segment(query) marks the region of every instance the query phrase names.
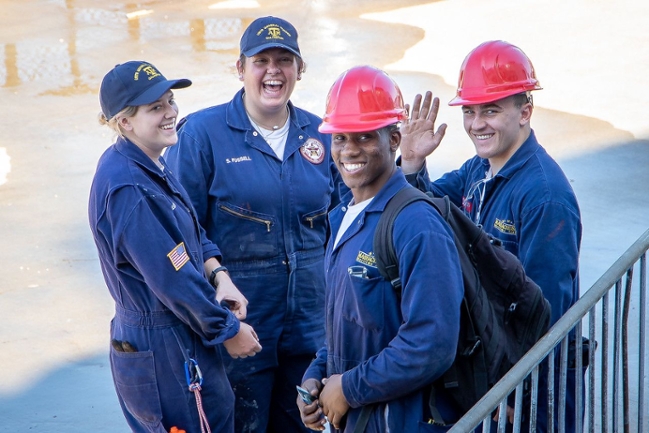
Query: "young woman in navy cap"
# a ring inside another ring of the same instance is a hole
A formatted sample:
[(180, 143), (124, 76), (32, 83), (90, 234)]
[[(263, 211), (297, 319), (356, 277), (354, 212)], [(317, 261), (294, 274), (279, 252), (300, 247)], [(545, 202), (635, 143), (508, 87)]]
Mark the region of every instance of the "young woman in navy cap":
[(202, 110), (188, 116), (179, 128), (179, 143), (165, 154), (165, 159), (188, 191), (209, 239), (219, 245), (233, 281), (249, 301), (248, 321), (258, 333), (263, 349), (255, 358), (226, 360), (228, 375), (236, 395), (235, 432), (307, 432), (301, 421), (295, 401), (297, 395), (295, 386), (301, 383), (302, 375), (324, 340), (324, 247), (327, 234), (327, 212), (339, 202), (339, 187), (346, 189), (330, 156), (330, 136), (317, 131), (322, 119), (294, 106), (289, 100), (305, 69), (295, 28), (285, 20), (270, 16), (256, 19), (247, 27), (240, 41), (240, 56), (236, 66), (243, 87), (230, 102)]
[[(224, 369), (222, 357), (244, 358), (262, 350), (253, 327), (239, 321), (245, 319), (247, 300), (234, 285), (220, 262), (221, 254), (217, 246), (207, 240), (185, 190), (165, 165), (160, 152), (177, 142), (176, 125), (178, 110), (172, 90), (192, 85), (188, 79), (168, 80), (149, 62), (131, 61), (117, 66), (104, 77), (100, 91), (100, 122), (113, 128), (118, 135), (116, 142), (106, 150), (100, 159), (90, 192), (89, 219), (106, 284), (115, 302), (115, 316), (111, 323), (110, 361), (115, 387), (126, 420), (134, 432), (168, 432), (174, 427), (190, 432), (232, 432), (234, 397)], [(207, 275), (212, 275), (213, 286), (208, 282)], [(222, 354), (216, 347), (222, 345), (225, 350)], [(220, 305), (225, 302), (232, 311)]]

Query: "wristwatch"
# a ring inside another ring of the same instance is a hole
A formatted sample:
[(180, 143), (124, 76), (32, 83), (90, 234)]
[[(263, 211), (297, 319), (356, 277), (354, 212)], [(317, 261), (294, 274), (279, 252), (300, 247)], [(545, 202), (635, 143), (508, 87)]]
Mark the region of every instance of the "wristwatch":
[(217, 273), (222, 271), (228, 273), (227, 267), (223, 266), (219, 266), (212, 271), (209, 278), (209, 281), (212, 286), (216, 288), (218, 284), (217, 285), (215, 279)]

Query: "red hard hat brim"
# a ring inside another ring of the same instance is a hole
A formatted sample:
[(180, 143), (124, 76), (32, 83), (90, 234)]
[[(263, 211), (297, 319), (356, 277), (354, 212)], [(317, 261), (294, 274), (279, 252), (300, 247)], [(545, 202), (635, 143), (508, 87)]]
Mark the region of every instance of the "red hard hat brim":
[[(521, 93), (533, 90), (543, 90), (537, 83), (532, 86), (527, 86), (519, 88), (514, 88), (509, 90), (492, 93), (487, 93), (464, 96), (460, 96), (458, 95), (447, 104), (450, 106), (473, 105), (478, 105), (490, 103)], [(465, 94), (468, 92), (461, 92)]]
[(338, 133), (375, 131), (389, 125), (395, 124), (407, 118), (404, 108), (397, 108), (381, 112), (362, 114), (355, 114), (331, 116), (325, 115), (322, 123), (317, 130), (322, 133)]

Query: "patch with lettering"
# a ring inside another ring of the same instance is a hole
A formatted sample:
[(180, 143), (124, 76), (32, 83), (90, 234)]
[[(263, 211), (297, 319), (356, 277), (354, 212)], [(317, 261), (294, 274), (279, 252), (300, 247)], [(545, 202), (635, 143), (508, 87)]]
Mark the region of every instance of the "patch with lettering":
[(518, 234), (517, 233), (516, 228), (513, 222), (509, 220), (504, 220), (496, 219), (493, 226), (495, 229), (505, 234), (514, 235)]
[(355, 260), (359, 263), (376, 268), (376, 259), (373, 252), (367, 253), (360, 251), (359, 252)]
[(239, 156), (241, 157), (227, 158), (225, 160), (227, 164), (233, 163), (248, 162), (252, 161), (253, 160), (249, 157), (251, 156)]

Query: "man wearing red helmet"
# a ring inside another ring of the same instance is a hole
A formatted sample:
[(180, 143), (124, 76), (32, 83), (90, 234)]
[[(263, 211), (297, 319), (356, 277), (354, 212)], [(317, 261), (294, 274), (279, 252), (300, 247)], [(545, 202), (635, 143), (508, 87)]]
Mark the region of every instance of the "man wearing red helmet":
[[(410, 119), (403, 126), (401, 166), (409, 181), (424, 191), (432, 191), (437, 197), (446, 195), (487, 231), (502, 242), (503, 246), (521, 260), (527, 273), (542, 289), (552, 308), (552, 325), (577, 301), (579, 295), (578, 258), (582, 231), (580, 213), (576, 197), (563, 171), (538, 142), (530, 124), (533, 111), (531, 91), (541, 89), (530, 60), (518, 47), (503, 41), (489, 41), (478, 46), (467, 56), (461, 68), (457, 93), (449, 105), (462, 107), (465, 130), (473, 142), (477, 155), (467, 161), (458, 169), (445, 174), (433, 183), (429, 181), (424, 158), (436, 149), (444, 135), (446, 124), (433, 130), (440, 101), (427, 92), (422, 105), (420, 94), (415, 99)], [(568, 369), (566, 431), (574, 431), (575, 395), (575, 371)], [(539, 394), (538, 431), (547, 430), (547, 391)], [(548, 389), (542, 374), (540, 389)]]
[[(394, 226), (394, 245), (398, 256), (402, 288), (400, 296), (378, 271), (373, 251), (374, 231), (387, 202), (401, 189), (411, 187), (393, 161), (401, 139), (398, 123), (406, 117), (400, 88), (382, 71), (368, 66), (351, 68), (338, 78), (329, 92), (327, 110), (318, 131), (332, 134), (332, 156), (345, 184), (352, 190), (330, 214), (331, 236), (326, 249), (325, 262), (326, 275), (325, 308), (326, 341), (304, 376), (302, 387), (315, 399), (309, 405), (297, 398), (304, 425), (314, 430), (324, 430), (326, 421), (340, 431), (396, 432), (445, 431), (444, 427), (429, 423), (427, 386), (448, 369), (456, 353), (463, 287), (460, 265), (451, 230), (434, 208), (421, 201), (410, 204), (396, 218)], [(444, 419), (457, 419), (458, 414), (450, 408), (446, 393), (441, 391), (437, 394), (437, 407)]]

